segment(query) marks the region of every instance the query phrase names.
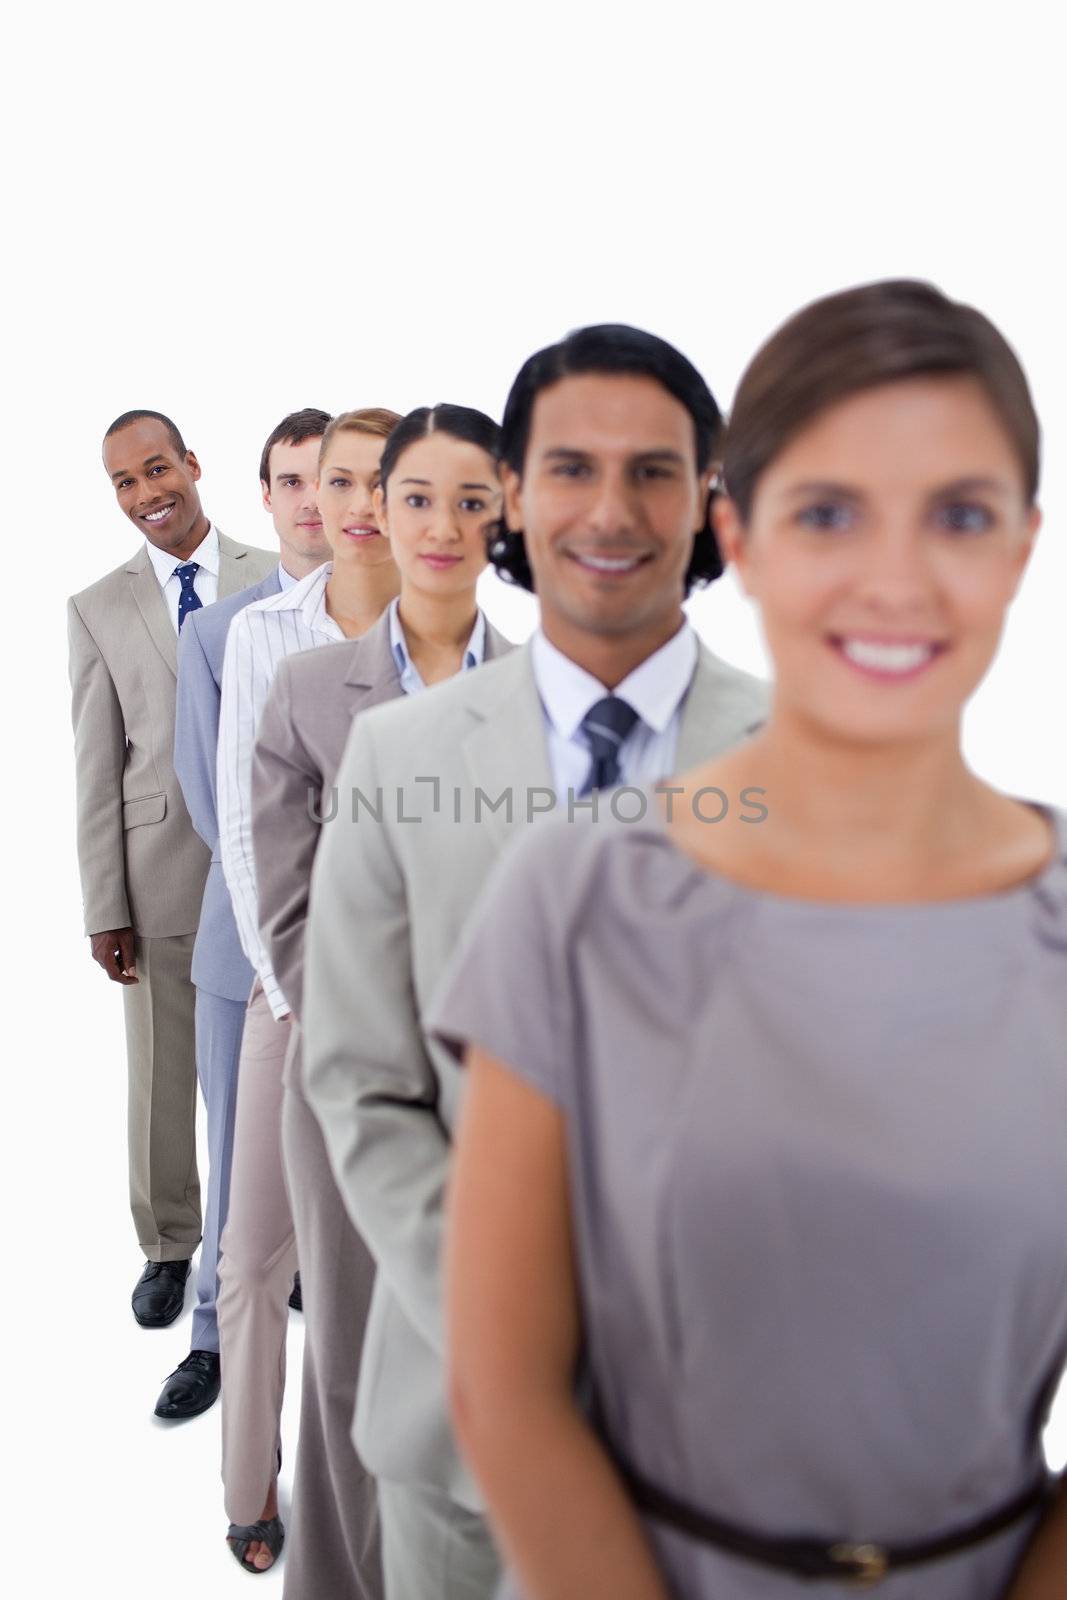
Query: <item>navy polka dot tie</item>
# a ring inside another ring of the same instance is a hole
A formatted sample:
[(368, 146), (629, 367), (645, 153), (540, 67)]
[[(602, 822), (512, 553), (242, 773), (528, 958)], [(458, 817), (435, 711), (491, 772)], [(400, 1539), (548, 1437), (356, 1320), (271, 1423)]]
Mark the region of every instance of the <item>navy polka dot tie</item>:
[(188, 613), (201, 607), (203, 603), (194, 588), (194, 578), (199, 569), (199, 563), (189, 562), (177, 566), (174, 570), (180, 581), (181, 587), (178, 608), (178, 626), (179, 632)]
[(591, 767), (582, 790), (583, 795), (597, 789), (610, 788), (618, 783), (621, 775), (620, 756), (622, 745), (638, 720), (638, 714), (627, 702), (610, 694), (592, 706), (583, 719), (581, 724), (592, 753)]

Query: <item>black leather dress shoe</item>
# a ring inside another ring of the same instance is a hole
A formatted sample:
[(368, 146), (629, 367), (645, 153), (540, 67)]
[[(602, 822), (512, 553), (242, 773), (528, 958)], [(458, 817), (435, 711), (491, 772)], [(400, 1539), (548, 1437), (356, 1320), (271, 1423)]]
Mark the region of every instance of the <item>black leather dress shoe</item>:
[(136, 1321), (143, 1327), (159, 1328), (168, 1326), (180, 1315), (184, 1307), (185, 1287), (190, 1268), (190, 1260), (148, 1262), (134, 1289), (131, 1302)]
[(295, 1275), (292, 1289), (288, 1299), (288, 1304), (294, 1311), (303, 1312), (301, 1280), (299, 1271)]
[(166, 1420), (181, 1420), (193, 1417), (205, 1411), (215, 1402), (220, 1390), (220, 1358), (218, 1353), (205, 1350), (192, 1350), (189, 1355), (167, 1379), (155, 1407), (155, 1415)]

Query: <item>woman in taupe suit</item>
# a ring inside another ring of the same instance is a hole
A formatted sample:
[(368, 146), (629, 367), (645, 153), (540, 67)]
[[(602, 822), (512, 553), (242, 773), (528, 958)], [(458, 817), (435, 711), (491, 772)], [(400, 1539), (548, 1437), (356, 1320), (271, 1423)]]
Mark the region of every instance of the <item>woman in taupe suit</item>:
[[(504, 1593), (604, 1600), (797, 1600), (875, 1584), (888, 1600), (1058, 1600), (1067, 1570), (1067, 1498), (1048, 1485), (1041, 1432), (1067, 1350), (1067, 815), (997, 792), (968, 769), (959, 741), (963, 709), (989, 667), (1037, 531), (1038, 424), (1019, 361), (987, 318), (922, 283), (889, 281), (833, 296), (800, 312), (764, 345), (742, 379), (729, 424), (717, 534), (760, 614), (777, 673), (771, 716), (748, 741), (601, 825), (532, 829), (502, 864), (435, 1012), (440, 1036), (470, 1046), (470, 1080), (451, 1194), (450, 1342), (455, 1423), (512, 1568)], [(762, 825), (735, 803), (747, 788), (763, 791)]]
[[(285, 1586), (294, 1596), (329, 1595), (331, 1600), (366, 1600), (381, 1593), (376, 1494), (350, 1440), (361, 1342), (373, 1278), (372, 1259), (348, 1220), (330, 1173), (321, 1134), (303, 1099), (299, 1050), (304, 935), (311, 871), (323, 817), (340, 802), (329, 796), (355, 714), (376, 704), (415, 693), (457, 672), (470, 669), (510, 648), (478, 610), (474, 587), (486, 564), (486, 531), (499, 515), (500, 492), (495, 459), (498, 426), (483, 414), (464, 407), (444, 405), (416, 410), (396, 426), (382, 454), (374, 511), (401, 574), (400, 594), (368, 633), (350, 642), (288, 657), (280, 664), (259, 725), (253, 771), (253, 835), (260, 922), (274, 972), (295, 1021), (286, 1067), (281, 1132), (294, 1235), (262, 1241), (266, 1254), (292, 1253), (278, 1281), (300, 1260), (306, 1329), (301, 1425)], [(230, 1529), (245, 1562), (260, 1570), (269, 1563), (271, 1536)]]

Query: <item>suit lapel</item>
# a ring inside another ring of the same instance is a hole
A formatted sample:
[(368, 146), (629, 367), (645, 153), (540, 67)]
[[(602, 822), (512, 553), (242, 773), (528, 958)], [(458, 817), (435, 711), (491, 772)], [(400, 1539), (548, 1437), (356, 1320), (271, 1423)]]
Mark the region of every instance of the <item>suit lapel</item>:
[(486, 628), (483, 661), (493, 660), (511, 652), (515, 647), (512, 642), (507, 639), (495, 629), (491, 623), (486, 618)]
[(711, 652), (701, 643), (691, 683), (683, 704), (675, 766), (677, 771), (682, 772), (699, 765), (738, 743), (759, 725), (750, 708), (739, 702), (736, 688), (728, 672)]
[[(483, 689), (485, 699), (468, 707), (474, 725), (462, 740), (463, 756), (472, 785), (482, 790), (490, 803), (509, 790), (512, 798), (510, 823), (504, 807), (497, 810), (481, 809), (481, 821), (503, 839), (514, 825), (526, 821), (527, 791), (536, 788), (552, 791), (553, 783), (544, 728), (544, 715), (534, 679), (528, 646), (510, 652), (484, 679), (479, 672), (471, 673), (471, 683)], [(473, 816), (474, 790), (469, 798)]]
[(133, 598), (152, 640), (172, 673), (177, 677), (177, 638), (153, 567), (146, 551), (142, 549), (126, 568)]
[(215, 526), (219, 543), (219, 573), (217, 598), (221, 599), (226, 598), (238, 592), (246, 586), (244, 578), (244, 564), (247, 551), (225, 536)]

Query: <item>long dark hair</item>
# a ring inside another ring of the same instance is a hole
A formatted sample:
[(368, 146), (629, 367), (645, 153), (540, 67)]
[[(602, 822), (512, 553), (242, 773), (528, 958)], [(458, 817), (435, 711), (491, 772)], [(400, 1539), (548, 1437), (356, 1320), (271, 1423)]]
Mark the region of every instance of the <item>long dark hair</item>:
[(440, 433), (463, 442), (468, 442), (482, 449), (495, 461), (500, 457), (500, 427), (487, 414), (475, 409), (454, 404), (440, 403), (432, 407), (420, 407), (407, 414), (393, 430), (383, 451), (379, 469), (379, 482), (383, 492), (401, 454), (412, 444), (432, 434)]
[[(621, 324), (605, 324), (578, 329), (558, 343), (538, 351), (525, 362), (514, 381), (505, 406), (500, 443), (501, 459), (520, 475), (523, 471), (534, 403), (539, 392), (567, 376), (592, 373), (646, 376), (655, 379), (686, 408), (693, 420), (696, 468), (702, 474), (712, 464), (722, 433), (722, 416), (708, 385), (693, 364), (672, 345), (648, 332)], [(500, 577), (533, 592), (535, 587), (522, 531), (509, 530), (502, 519), (487, 540), (488, 557)], [(724, 568), (711, 523), (710, 498), (703, 527), (697, 532), (685, 582), (686, 592), (716, 580)]]

